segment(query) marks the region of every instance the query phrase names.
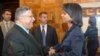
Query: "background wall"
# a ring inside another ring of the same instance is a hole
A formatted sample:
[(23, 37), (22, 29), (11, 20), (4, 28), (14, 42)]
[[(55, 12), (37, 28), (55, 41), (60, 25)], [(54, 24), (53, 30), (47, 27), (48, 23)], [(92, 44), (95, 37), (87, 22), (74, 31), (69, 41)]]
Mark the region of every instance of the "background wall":
[[(52, 25), (52, 26), (56, 28), (58, 36), (59, 42), (61, 42), (63, 36), (65, 31), (66, 31), (67, 27), (67, 24), (63, 23), (61, 19), (61, 16), (62, 8), (61, 8), (64, 3), (68, 3), (73, 2), (74, 3), (78, 3), (82, 6), (83, 10), (83, 16), (84, 14), (83, 19), (83, 27), (82, 28), (85, 33), (86, 28), (87, 30), (88, 22), (88, 17), (91, 15), (95, 15), (96, 11), (95, 13), (96, 9), (94, 12), (94, 8), (100, 7), (100, 5), (99, 4), (100, 4), (99, 0), (20, 0), (20, 6), (30, 6), (28, 7), (32, 8), (34, 15), (36, 19), (36, 21), (34, 25), (34, 27), (38, 25), (39, 23), (39, 21), (38, 16), (41, 11), (45, 11), (48, 12), (48, 23)], [(97, 4), (98, 3), (98, 6)]]
[[(34, 15), (36, 19), (35, 24), (34, 22), (34, 27), (36, 27), (39, 23), (39, 18), (38, 17), (40, 12), (42, 11), (46, 11), (48, 14), (48, 23), (54, 27), (55, 27), (58, 35), (59, 43), (61, 41), (64, 31), (62, 27), (61, 13), (61, 10), (62, 0), (20, 0), (20, 6), (30, 6), (28, 7), (32, 8)], [(67, 24), (63, 24), (64, 27), (65, 25)], [(64, 28), (64, 29), (65, 29), (66, 28)]]
[(14, 20), (14, 14), (17, 7), (19, 7), (19, 0), (0, 0), (0, 4), (1, 2), (2, 7), (0, 7), (0, 8), (5, 9), (10, 9), (12, 12), (12, 20)]

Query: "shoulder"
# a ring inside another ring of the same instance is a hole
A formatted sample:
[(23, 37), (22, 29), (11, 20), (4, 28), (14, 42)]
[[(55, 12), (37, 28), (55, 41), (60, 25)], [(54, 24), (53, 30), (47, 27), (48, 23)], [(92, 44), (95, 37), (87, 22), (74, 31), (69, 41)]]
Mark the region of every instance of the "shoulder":
[(0, 23), (0, 27), (2, 25), (3, 21), (1, 21)]
[(11, 28), (13, 29), (9, 30), (6, 36), (6, 39), (14, 39), (18, 37), (19, 36), (17, 31), (15, 30), (17, 29)]
[(8, 34), (7, 32), (6, 38), (13, 39), (19, 39), (23, 38), (24, 35), (23, 35), (21, 31), (19, 31), (16, 27), (12, 27), (12, 29), (8, 31)]
[(54, 30), (56, 29), (52, 26), (50, 25), (49, 25), (47, 25), (48, 28)]
[(33, 31), (36, 31), (40, 29), (40, 25), (39, 25), (35, 27), (34, 26)]
[(11, 24), (14, 24), (14, 21), (10, 21)]
[(36, 34), (40, 32), (40, 29), (41, 31), (39, 24), (38, 26), (33, 28), (31, 31), (32, 34)]
[(89, 26), (86, 31), (86, 33), (91, 33), (92, 34), (93, 33), (98, 32), (98, 31), (97, 27), (91, 27)]
[(8, 34), (15, 35), (19, 34), (20, 36), (22, 32), (23, 33), (24, 30), (20, 27), (15, 24), (8, 32)]
[(18, 33), (19, 31), (14, 27), (12, 27), (11, 30), (9, 30), (8, 34), (14, 35)]
[(81, 27), (77, 27), (77, 26), (72, 30), (72, 34), (73, 33), (77, 35), (78, 34), (83, 34)]
[(84, 35), (80, 27), (76, 27), (71, 31), (70, 36), (75, 36), (73, 38), (77, 39), (76, 38), (76, 37), (80, 39), (83, 39), (84, 37)]

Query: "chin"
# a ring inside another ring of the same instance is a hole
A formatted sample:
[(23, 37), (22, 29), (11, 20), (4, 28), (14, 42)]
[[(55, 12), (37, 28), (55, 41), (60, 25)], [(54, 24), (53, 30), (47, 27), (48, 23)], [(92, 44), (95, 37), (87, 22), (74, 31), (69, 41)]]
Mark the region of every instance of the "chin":
[(33, 26), (34, 25), (31, 25), (27, 28), (31, 29)]

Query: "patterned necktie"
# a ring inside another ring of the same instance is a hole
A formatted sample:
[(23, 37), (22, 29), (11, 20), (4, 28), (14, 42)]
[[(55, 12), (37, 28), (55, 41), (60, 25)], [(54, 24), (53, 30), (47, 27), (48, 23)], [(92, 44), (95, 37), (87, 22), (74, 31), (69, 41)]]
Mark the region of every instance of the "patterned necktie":
[(42, 26), (42, 33), (43, 43), (44, 47), (46, 45), (45, 38), (45, 33), (44, 26)]

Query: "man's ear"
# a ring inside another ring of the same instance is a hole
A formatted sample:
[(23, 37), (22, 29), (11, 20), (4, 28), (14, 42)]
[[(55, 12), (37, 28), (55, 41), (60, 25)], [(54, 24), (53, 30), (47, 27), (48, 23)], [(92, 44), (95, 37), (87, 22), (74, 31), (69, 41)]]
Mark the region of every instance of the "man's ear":
[(21, 21), (23, 20), (23, 17), (19, 16), (18, 20)]

